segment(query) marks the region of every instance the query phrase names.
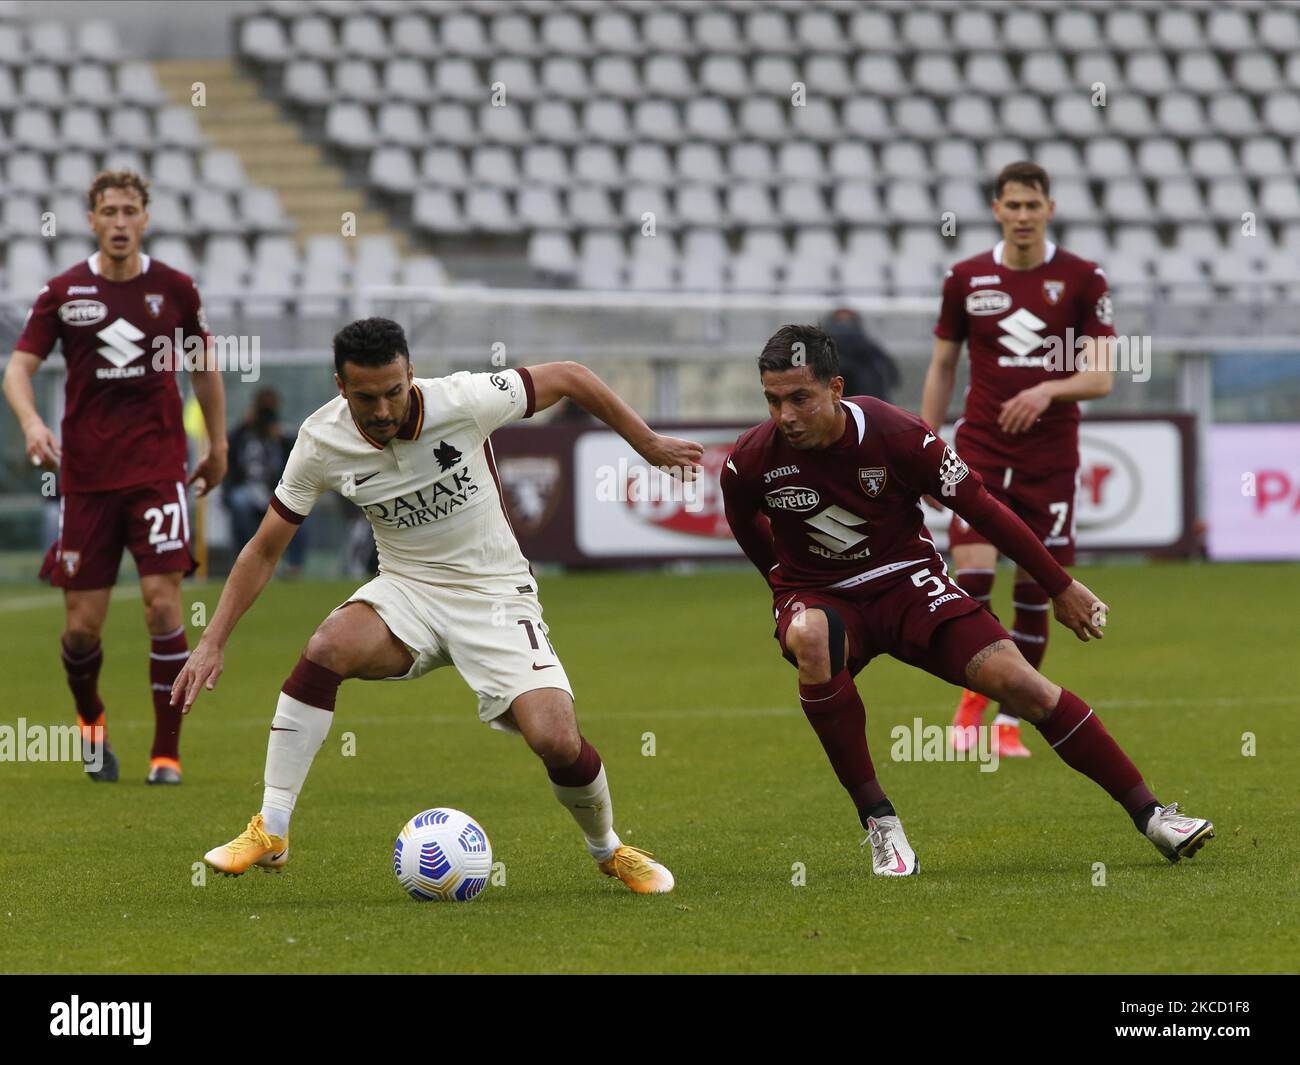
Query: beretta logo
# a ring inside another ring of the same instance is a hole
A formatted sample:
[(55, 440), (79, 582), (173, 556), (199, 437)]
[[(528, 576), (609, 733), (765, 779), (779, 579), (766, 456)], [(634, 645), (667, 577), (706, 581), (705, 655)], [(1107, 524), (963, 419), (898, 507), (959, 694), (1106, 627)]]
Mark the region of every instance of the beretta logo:
[(988, 316), (1002, 313), (1010, 308), (1012, 301), (1010, 295), (1000, 290), (984, 289), (970, 293), (966, 298), (965, 307), (967, 313), (976, 316)]
[(767, 506), (777, 509), (799, 512), (806, 512), (817, 507), (820, 500), (819, 493), (813, 489), (795, 486), (787, 486), (766, 494)]
[(61, 305), (58, 312), (61, 320), (68, 325), (77, 326), (88, 326), (103, 321), (107, 315), (107, 308), (105, 304), (97, 300), (83, 299), (68, 301)]

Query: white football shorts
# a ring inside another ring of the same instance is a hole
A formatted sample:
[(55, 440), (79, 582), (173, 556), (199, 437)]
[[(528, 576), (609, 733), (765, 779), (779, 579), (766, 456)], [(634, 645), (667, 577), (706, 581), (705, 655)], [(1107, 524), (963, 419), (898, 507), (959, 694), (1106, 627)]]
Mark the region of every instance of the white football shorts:
[(478, 696), (478, 718), (496, 728), (516, 732), (513, 726), (497, 720), (520, 694), (540, 688), (558, 688), (574, 696), (566, 673), (549, 640), (534, 580), (529, 576), (501, 581), (499, 590), (490, 592), (432, 585), (394, 575), (381, 574), (357, 590), (346, 602), (360, 601), (369, 604), (414, 657), (413, 667), (405, 674), (385, 679), (406, 681), (451, 664)]

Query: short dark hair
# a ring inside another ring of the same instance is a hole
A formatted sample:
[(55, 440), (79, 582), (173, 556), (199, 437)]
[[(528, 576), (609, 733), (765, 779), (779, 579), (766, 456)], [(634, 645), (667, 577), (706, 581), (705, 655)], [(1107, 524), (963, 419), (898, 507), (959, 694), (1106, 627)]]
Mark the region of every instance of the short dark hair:
[(108, 189), (112, 188), (135, 191), (140, 195), (142, 208), (147, 210), (150, 198), (149, 189), (149, 182), (136, 172), (129, 169), (100, 171), (93, 179), (87, 193), (89, 210), (93, 213), (97, 210), (99, 198)]
[(349, 362), (365, 367), (380, 367), (394, 361), (399, 354), (409, 360), (409, 352), (404, 332), (399, 324), (389, 319), (375, 317), (355, 321), (342, 328), (334, 337), (332, 342), (335, 368), (340, 378), (345, 379), (344, 363)]
[(1022, 160), (1005, 165), (995, 178), (995, 199), (1000, 199), (1004, 185), (1014, 182), (1031, 187), (1038, 187), (1046, 198), (1050, 199), (1050, 179), (1047, 171), (1036, 163)]
[[(760, 375), (768, 371), (779, 372), (806, 365), (818, 381), (827, 384), (840, 373), (836, 343), (833, 337), (815, 326), (787, 324), (781, 327), (768, 341), (758, 359)], [(800, 360), (796, 362), (796, 345), (801, 345)]]

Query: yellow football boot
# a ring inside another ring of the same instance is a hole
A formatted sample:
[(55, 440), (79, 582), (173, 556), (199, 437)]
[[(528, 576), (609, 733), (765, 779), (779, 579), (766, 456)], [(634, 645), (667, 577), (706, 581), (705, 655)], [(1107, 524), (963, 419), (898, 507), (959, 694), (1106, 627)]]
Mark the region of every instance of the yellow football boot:
[(599, 864), (599, 868), (608, 876), (617, 877), (636, 894), (665, 893), (672, 891), (675, 883), (673, 875), (666, 867), (654, 860), (652, 854), (628, 845), (620, 845), (609, 859)]
[(211, 867), (224, 874), (232, 876), (240, 875), (255, 865), (267, 871), (277, 871), (287, 863), (288, 838), (270, 835), (265, 831), (263, 817), (259, 812), (250, 821), (246, 829), (233, 840), (206, 853), (203, 860)]

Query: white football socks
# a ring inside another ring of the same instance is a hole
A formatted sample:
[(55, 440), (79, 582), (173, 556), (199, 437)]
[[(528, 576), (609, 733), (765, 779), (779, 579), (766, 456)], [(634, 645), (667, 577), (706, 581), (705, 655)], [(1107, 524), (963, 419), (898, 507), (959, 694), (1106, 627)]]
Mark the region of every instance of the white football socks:
[(265, 787), (262, 809), (265, 829), (269, 834), (282, 837), (287, 836), (291, 815), (313, 760), (328, 734), (334, 716), (333, 712), (309, 705), (281, 692), (269, 736), (264, 778)]
[(596, 777), (589, 784), (578, 787), (564, 786), (551, 782), (552, 789), (560, 803), (568, 809), (584, 834), (588, 851), (597, 862), (607, 861), (622, 843), (613, 829), (612, 805), (605, 770), (602, 765)]

